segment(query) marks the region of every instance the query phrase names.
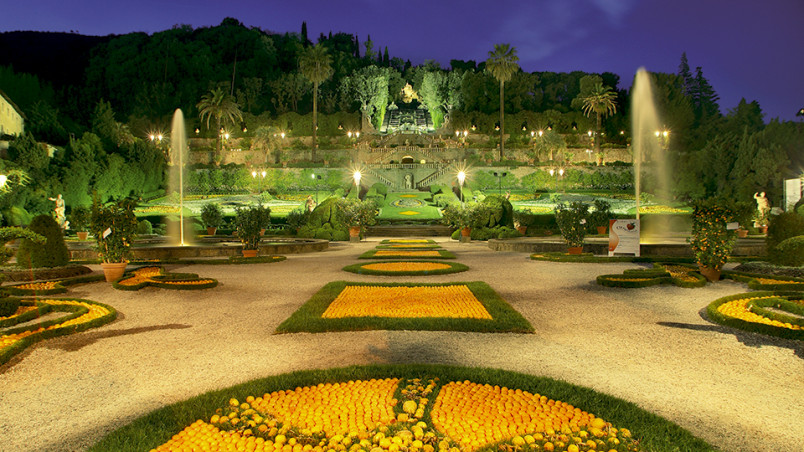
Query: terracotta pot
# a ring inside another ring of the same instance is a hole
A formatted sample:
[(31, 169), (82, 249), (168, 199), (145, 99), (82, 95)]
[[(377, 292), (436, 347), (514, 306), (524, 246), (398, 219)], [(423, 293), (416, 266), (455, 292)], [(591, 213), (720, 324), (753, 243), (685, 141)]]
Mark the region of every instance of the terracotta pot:
[(760, 233), (765, 234), (767, 234), (768, 230), (768, 227), (766, 226), (760, 226), (759, 229)]
[(350, 238), (351, 237), (359, 237), (361, 228), (358, 226), (351, 226), (349, 229)]
[(582, 254), (583, 247), (581, 246), (579, 247), (568, 247), (568, 254), (574, 255), (578, 255)]
[(80, 231), (76, 233), (76, 234), (79, 240), (87, 240), (88, 236), (88, 232), (86, 231)]
[(699, 267), (699, 271), (708, 281), (713, 282), (720, 280), (721, 273), (721, 269), (714, 269), (709, 267), (705, 267), (698, 263)]
[(461, 229), (461, 236), (466, 237), (470, 237), (471, 235), (471, 228), (466, 227)]
[(103, 270), (106, 282), (112, 282), (118, 280), (122, 277), (125, 272), (125, 270), (128, 262), (102, 262), (101, 266)]
[(748, 235), (748, 230), (746, 229), (741, 228), (737, 229), (737, 236), (740, 238), (746, 238)]
[(519, 226), (515, 228), (517, 229), (516, 230), (523, 235), (525, 235), (527, 230), (527, 226)]
[(260, 236), (264, 236), (266, 229), (264, 228), (263, 227), (260, 231)]
[(248, 258), (252, 258), (257, 256), (258, 252), (256, 249), (252, 250), (243, 249), (242, 251), (243, 257)]
[(217, 230), (217, 227), (206, 227), (207, 234), (210, 235), (215, 235)]
[(597, 229), (598, 234), (601, 235), (605, 235), (607, 231), (607, 227), (605, 226), (598, 226)]

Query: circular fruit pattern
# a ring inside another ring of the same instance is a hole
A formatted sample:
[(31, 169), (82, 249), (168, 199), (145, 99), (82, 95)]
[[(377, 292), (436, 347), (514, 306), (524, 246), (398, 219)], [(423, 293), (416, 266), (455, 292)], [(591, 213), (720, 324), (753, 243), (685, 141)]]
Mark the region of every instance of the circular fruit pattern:
[(424, 206), (424, 202), (418, 199), (414, 198), (401, 198), (390, 202), (391, 206), (395, 207), (404, 208), (415, 208)]
[(452, 262), (422, 261), (379, 261), (374, 262), (355, 264), (345, 267), (343, 270), (354, 273), (370, 275), (404, 276), (419, 276), (445, 274), (467, 271), (469, 267), (463, 264)]
[(766, 291), (739, 294), (718, 299), (711, 303), (707, 310), (710, 318), (716, 322), (739, 328), (776, 336), (804, 340), (804, 293), (800, 292)]
[(154, 450), (234, 450), (288, 452), (327, 452), (331, 451), (370, 452), (470, 452), (483, 449), (506, 451), (639, 451), (639, 444), (626, 428), (617, 428), (604, 420), (577, 407), (528, 391), (465, 381), (442, 382), (437, 378), (423, 377), (406, 379), (392, 378), (326, 383), (246, 397), (242, 400), (232, 399), (205, 419), (199, 419)]

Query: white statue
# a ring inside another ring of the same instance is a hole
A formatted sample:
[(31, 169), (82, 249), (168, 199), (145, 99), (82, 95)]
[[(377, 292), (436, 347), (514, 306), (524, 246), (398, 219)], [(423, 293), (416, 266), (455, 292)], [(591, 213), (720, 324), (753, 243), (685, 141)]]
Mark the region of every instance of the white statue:
[(58, 194), (56, 198), (49, 197), (48, 199), (55, 202), (54, 213), (56, 221), (62, 229), (68, 229), (68, 222), (66, 221), (65, 208), (65, 203), (63, 199), (62, 194)]
[(769, 201), (766, 196), (765, 191), (760, 193), (755, 193), (754, 198), (757, 204), (757, 216), (754, 225), (756, 227), (767, 226), (767, 222), (768, 216), (770, 212), (770, 205)]

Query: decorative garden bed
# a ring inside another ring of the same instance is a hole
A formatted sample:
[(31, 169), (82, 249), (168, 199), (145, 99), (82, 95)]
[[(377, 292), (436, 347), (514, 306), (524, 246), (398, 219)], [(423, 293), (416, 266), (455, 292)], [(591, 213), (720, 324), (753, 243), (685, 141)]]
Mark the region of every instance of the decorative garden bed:
[(411, 258), (434, 259), (455, 259), (455, 255), (449, 251), (441, 249), (427, 250), (396, 250), (375, 249), (366, 252), (360, 255), (358, 259), (398, 259)]
[(707, 308), (707, 315), (712, 321), (735, 328), (788, 339), (804, 340), (804, 292), (766, 291), (761, 291), (733, 295), (718, 299), (709, 304)]
[(354, 264), (343, 268), (343, 270), (359, 274), (389, 276), (423, 276), (455, 273), (468, 270), (469, 267), (463, 264), (452, 262), (420, 261), (395, 261), (385, 262), (382, 261), (378, 262), (374, 262)]
[(138, 290), (147, 286), (152, 286), (166, 289), (183, 290), (195, 290), (212, 288), (218, 285), (218, 280), (207, 278), (199, 278), (197, 274), (191, 273), (166, 273), (162, 267), (144, 267), (135, 270), (112, 284), (114, 288), (122, 290)]
[(299, 372), (262, 379), (206, 394), (160, 409), (114, 432), (93, 447), (91, 451), (192, 450), (277, 450), (322, 452), (332, 450), (452, 452), (484, 450), (505, 451), (668, 451), (685, 450), (708, 451), (713, 448), (676, 425), (624, 401), (587, 389), (551, 379), (498, 370), (424, 365), (392, 366), (385, 365)]
[(343, 331), (386, 329), (391, 330), (426, 330), (533, 333), (533, 328), (528, 321), (497, 295), (493, 289), (483, 282), (462, 282), (438, 284), (364, 283), (337, 281), (326, 285), (289, 318), (279, 325), (276, 333)]

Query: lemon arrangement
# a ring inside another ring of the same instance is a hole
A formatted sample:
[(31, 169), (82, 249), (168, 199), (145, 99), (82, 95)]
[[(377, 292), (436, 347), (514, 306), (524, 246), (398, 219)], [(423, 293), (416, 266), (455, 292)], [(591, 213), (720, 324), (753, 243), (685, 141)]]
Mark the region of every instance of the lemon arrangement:
[(369, 330), (383, 329), (394, 330), (427, 330), (530, 333), (534, 330), (528, 321), (497, 295), (493, 289), (483, 282), (461, 282), (438, 284), (412, 283), (364, 283), (337, 281), (326, 285), (307, 302), (277, 328), (277, 333)]
[(469, 266), (455, 262), (419, 261), (377, 261), (379, 262), (360, 263), (347, 266), (342, 270), (354, 273), (369, 275), (398, 276), (421, 276), (447, 274), (460, 272), (468, 270)]
[(402, 259), (406, 258), (423, 259), (455, 259), (455, 255), (447, 250), (441, 249), (373, 249), (362, 254), (357, 258), (362, 259)]
[(712, 321), (735, 328), (788, 339), (804, 340), (804, 293), (787, 291), (760, 291), (733, 295), (717, 299), (707, 306), (707, 315)]
[(111, 434), (93, 447), (92, 451), (244, 450), (253, 451), (375, 451), (394, 452), (555, 451), (634, 451), (713, 450), (709, 445), (672, 423), (644, 411), (630, 403), (583, 388), (550, 379), (497, 370), (423, 365), (393, 366), (386, 365), (299, 372), (253, 381), (231, 388), (206, 394), (156, 411)]
[(195, 290), (212, 288), (218, 285), (218, 280), (207, 278), (199, 278), (197, 274), (191, 273), (166, 273), (162, 267), (141, 267), (113, 284), (114, 288), (122, 290), (138, 290), (147, 286), (152, 286), (166, 289), (183, 290)]

